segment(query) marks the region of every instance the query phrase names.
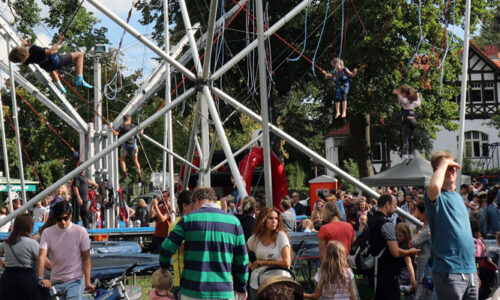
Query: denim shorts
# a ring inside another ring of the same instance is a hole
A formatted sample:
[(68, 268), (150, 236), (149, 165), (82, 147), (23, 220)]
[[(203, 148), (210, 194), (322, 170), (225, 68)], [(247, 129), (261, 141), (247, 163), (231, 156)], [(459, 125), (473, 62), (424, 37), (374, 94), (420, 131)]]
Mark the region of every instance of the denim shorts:
[(72, 280), (72, 281), (57, 283), (52, 284), (55, 288), (59, 297), (59, 299), (72, 300), (80, 300), (83, 298), (84, 290), (84, 285), (82, 280)]

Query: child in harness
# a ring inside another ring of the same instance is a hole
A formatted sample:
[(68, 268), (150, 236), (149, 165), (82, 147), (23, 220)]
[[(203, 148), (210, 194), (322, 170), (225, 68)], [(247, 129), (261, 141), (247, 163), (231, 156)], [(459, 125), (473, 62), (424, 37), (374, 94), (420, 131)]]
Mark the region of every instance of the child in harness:
[[(352, 79), (357, 73), (357, 68), (354, 68), (352, 72), (347, 68), (344, 65), (343, 61), (339, 58), (334, 58), (331, 63), (333, 68), (332, 75), (323, 70), (322, 72), (325, 77), (329, 78), (333, 81), (333, 85), (335, 89), (335, 96), (334, 100), (335, 104), (336, 112), (335, 118), (341, 117), (344, 118), (346, 117), (347, 102), (347, 95), (349, 91), (350, 83)], [(342, 101), (342, 116), (340, 113), (340, 104)]]
[[(66, 90), (61, 83), (58, 76), (57, 71), (63, 67), (75, 62), (77, 78), (75, 86), (82, 86), (86, 88), (90, 88), (94, 87), (83, 80), (83, 72), (84, 54), (81, 52), (74, 52), (70, 54), (65, 54), (59, 55), (56, 53), (58, 48), (64, 39), (64, 35), (60, 35), (57, 43), (50, 48), (45, 48), (29, 44), (23, 38), (22, 46), (14, 47), (9, 54), (9, 60), (14, 63), (22, 63), (25, 65), (34, 64), (32, 63), (38, 64), (41, 68), (50, 73), (51, 77), (62, 93), (66, 93)], [(29, 48), (25, 48), (28, 44)]]
[[(127, 175), (126, 160), (127, 156), (131, 156), (135, 166), (138, 173), (138, 182), (141, 183), (142, 179), (141, 168), (138, 159), (138, 155), (137, 136), (134, 135), (123, 143), (120, 152), (120, 163), (123, 174), (123, 180), (127, 178), (128, 174)], [(137, 126), (132, 123), (132, 119), (130, 115), (127, 114), (123, 116), (123, 122), (116, 131), (112, 126), (108, 124), (109, 127), (113, 134), (114, 135), (120, 137), (124, 135)]]

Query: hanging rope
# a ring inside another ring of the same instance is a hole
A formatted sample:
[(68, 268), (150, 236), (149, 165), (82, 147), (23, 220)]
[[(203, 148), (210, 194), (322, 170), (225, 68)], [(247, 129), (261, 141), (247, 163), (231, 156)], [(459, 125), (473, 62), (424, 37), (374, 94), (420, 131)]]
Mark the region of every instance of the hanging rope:
[(319, 40), (315, 50), (314, 55), (312, 61), (312, 67), (311, 65), (312, 71), (314, 76), (316, 76), (315, 69), (315, 62), (317, 53), (321, 42), (323, 33), (325, 28), (326, 22), (328, 15), (330, 0), (327, 0), (327, 4), (324, 17), (322, 28), (320, 34)]
[(366, 35), (369, 36), (369, 35), (364, 24), (362, 19), (355, 5), (353, 0), (350, 1), (350, 2), (359, 20)]
[[(453, 34), (451, 31), (450, 36), (447, 40), (447, 46), (440, 65), (439, 68), (441, 69), (440, 80), (440, 86), (439, 93), (441, 94), (443, 84), (444, 72), (444, 65), (446, 61), (447, 55), (449, 52), (451, 44), (453, 40)], [(453, 24), (451, 25), (455, 25), (456, 9), (456, 1), (454, 1), (453, 12)], [(447, 22), (446, 21), (446, 26), (448, 26)], [(448, 4), (449, 6), (449, 1)]]
[(343, 43), (341, 47), (341, 51), (344, 52), (345, 45), (346, 43), (347, 31), (349, 19), (349, 10), (350, 12), (349, 6), (347, 6), (347, 10), (346, 15), (344, 28), (343, 39)]
[(364, 60), (368, 55), (370, 53), (374, 46), (379, 40), (382, 36), (384, 32), (385, 32), (389, 25), (401, 6), (402, 6), (404, 3), (406, 7), (406, 1), (402, 0), (399, 4), (395, 9), (389, 19), (387, 20), (382, 29), (371, 44), (368, 50), (366, 51), (361, 60), (364, 61)]
[(418, 44), (414, 53), (407, 66), (407, 69), (409, 69), (417, 55), (421, 45), (424, 38), (423, 36), (422, 23), (422, 0), (419, 0), (418, 13), (418, 18), (419, 30), (420, 38)]
[[(21, 145), (21, 147), (28, 161), (35, 176), (39, 182), (42, 190), (45, 188), (40, 178), (28, 153), (25, 147), (23, 142), (20, 138), (19, 141)], [(4, 109), (5, 113), (8, 118), (15, 133), (17, 132), (17, 130), (11, 117), (9, 113), (6, 105), (2, 102), (2, 105)], [(21, 166), (19, 167), (23, 167), (25, 166)], [(12, 93), (12, 88), (11, 91)]]
[(345, 0), (342, 0), (341, 7), (341, 28), (340, 45), (339, 53), (338, 57), (341, 58), (342, 56), (343, 45), (344, 27), (344, 17), (345, 19), (344, 10), (344, 4)]
[(67, 24), (63, 31), (62, 30), (61, 35), (65, 35), (77, 14), (82, 5), (85, 0), (82, 0), (80, 4), (76, 10), (75, 11), (70, 20)]
[(287, 61), (292, 62), (298, 61), (302, 56), (304, 53), (306, 48), (307, 36), (307, 27), (308, 17), (308, 13), (310, 6), (311, 2), (308, 2), (308, 3), (306, 7), (305, 17), (304, 34), (304, 38), (303, 47), (300, 53), (297, 57), (293, 58), (287, 58)]
[[(120, 65), (119, 61), (120, 53), (125, 35), (127, 30), (123, 30), (119, 43), (118, 48), (113, 58), (113, 65), (112, 69), (116, 68), (116, 73), (109, 82), (105, 84), (104, 89), (104, 94), (107, 99), (111, 101), (115, 100), (118, 92), (120, 89), (124, 91), (121, 75), (119, 73)], [(138, 1), (133, 1), (130, 9), (127, 16), (126, 23), (128, 24), (130, 20), (135, 6)], [(108, 88), (111, 92), (111, 96), (108, 95)], [(120, 84), (120, 88), (118, 88), (118, 81)]]
[[(68, 146), (74, 155), (75, 155), (79, 153), (70, 145), (68, 141), (63, 138), (60, 132), (55, 129), (35, 108), (29, 103), (19, 91), (16, 87), (16, 93), (27, 106), (39, 117), (46, 126), (48, 126), (51, 131), (67, 146)], [(10, 83), (6, 82), (9, 87), (10, 89)]]

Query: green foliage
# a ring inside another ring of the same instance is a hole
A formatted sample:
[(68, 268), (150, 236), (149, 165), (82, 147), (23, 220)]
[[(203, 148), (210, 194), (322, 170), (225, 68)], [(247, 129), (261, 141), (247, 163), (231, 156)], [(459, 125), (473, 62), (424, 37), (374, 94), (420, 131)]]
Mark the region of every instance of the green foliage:
[(488, 45), (500, 45), (500, 8), (497, 6), (496, 8), (487, 11), (487, 15), (482, 21), (480, 29), (480, 34), (472, 39), (479, 47), (483, 48)]
[[(346, 172), (352, 176), (357, 179), (359, 179), (359, 172), (357, 163), (352, 159), (350, 158), (348, 159), (343, 161), (344, 167)], [(348, 192), (351, 192), (355, 190), (355, 186), (352, 184), (346, 181), (344, 181), (344, 190)]]
[(305, 187), (306, 178), (306, 174), (298, 162), (294, 162), (294, 163), (286, 165), (285, 170), (287, 178), (288, 184), (288, 188), (291, 189), (300, 189)]
[(466, 157), (464, 157), (462, 163), (462, 173), (465, 174), (472, 174), (474, 170), (473, 169), (473, 163), (471, 159)]
[(500, 108), (497, 113), (498, 114), (493, 114), (490, 121), (487, 122), (486, 125), (496, 128), (498, 131), (499, 129), (499, 137), (500, 135)]

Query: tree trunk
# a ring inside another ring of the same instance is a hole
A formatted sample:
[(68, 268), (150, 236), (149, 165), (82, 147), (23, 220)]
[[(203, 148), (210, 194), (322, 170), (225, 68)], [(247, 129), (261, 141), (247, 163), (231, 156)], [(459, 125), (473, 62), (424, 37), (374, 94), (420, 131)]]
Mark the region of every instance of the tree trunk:
[(355, 116), (352, 117), (350, 122), (351, 142), (351, 147), (354, 158), (357, 162), (359, 174), (360, 178), (361, 178), (373, 175), (373, 169), (371, 160), (370, 155), (371, 144), (370, 143), (370, 115), (366, 113), (361, 115)]

